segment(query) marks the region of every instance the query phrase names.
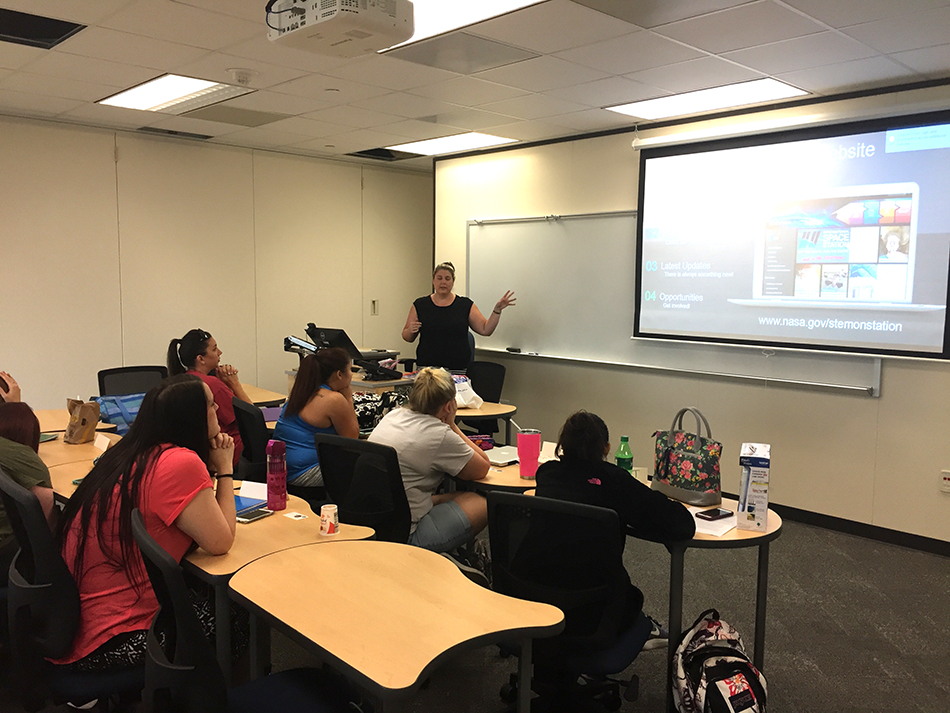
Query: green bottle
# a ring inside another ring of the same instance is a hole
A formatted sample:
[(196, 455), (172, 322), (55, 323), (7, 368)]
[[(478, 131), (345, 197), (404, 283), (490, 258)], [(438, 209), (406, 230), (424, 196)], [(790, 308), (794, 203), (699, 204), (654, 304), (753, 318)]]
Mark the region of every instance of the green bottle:
[(629, 441), (628, 436), (621, 436), (620, 444), (615, 454), (615, 459), (616, 465), (625, 470), (632, 475), (633, 463), (633, 455), (629, 445)]

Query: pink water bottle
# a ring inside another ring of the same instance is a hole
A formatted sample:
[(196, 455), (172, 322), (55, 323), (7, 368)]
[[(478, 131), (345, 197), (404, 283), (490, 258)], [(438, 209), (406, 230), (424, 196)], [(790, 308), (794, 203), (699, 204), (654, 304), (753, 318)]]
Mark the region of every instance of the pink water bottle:
[(269, 440), (266, 448), (267, 464), (267, 509), (274, 511), (286, 509), (287, 491), (286, 447), (284, 442), (277, 440)]

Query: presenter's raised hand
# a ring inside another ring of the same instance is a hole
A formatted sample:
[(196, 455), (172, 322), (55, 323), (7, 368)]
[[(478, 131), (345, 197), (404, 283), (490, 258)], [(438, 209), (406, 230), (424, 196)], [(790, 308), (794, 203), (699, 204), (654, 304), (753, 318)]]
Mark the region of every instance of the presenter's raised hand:
[(493, 313), (500, 314), (502, 310), (509, 306), (514, 306), (516, 302), (516, 299), (513, 292), (509, 290), (497, 301), (493, 311)]
[[(0, 401), (4, 401), (9, 403), (20, 402), (21, 396), (20, 387), (14, 378), (8, 372), (0, 371)], [(4, 389), (4, 381), (6, 385)]]

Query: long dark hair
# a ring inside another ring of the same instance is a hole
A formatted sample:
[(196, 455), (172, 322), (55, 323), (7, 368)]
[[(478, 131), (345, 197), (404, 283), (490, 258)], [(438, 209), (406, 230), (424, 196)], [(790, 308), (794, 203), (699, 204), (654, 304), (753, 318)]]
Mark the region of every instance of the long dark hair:
[[(77, 552), (73, 567), (74, 576), (79, 580), (82, 575), (84, 553), (88, 538), (94, 534), (101, 550), (110, 564), (124, 570), (130, 581), (135, 582), (142, 565), (133, 537), (131, 525), (131, 511), (139, 506), (143, 480), (168, 444), (193, 450), (207, 465), (210, 449), (207, 415), (208, 403), (202, 381), (194, 375), (179, 375), (164, 380), (146, 394), (138, 414), (129, 431), (117, 444), (105, 452), (68, 501), (58, 524), (57, 536), (61, 549), (76, 518), (80, 523)], [(118, 498), (118, 523), (110, 523), (114, 498)], [(118, 550), (113, 539), (117, 538)]]
[(182, 374), (195, 366), (197, 358), (205, 354), (211, 337), (210, 333), (200, 329), (191, 329), (180, 339), (172, 339), (169, 345), (166, 358), (166, 365), (170, 376)]
[(556, 454), (564, 460), (597, 461), (603, 461), (609, 441), (609, 433), (605, 422), (597, 415), (581, 409), (568, 417), (561, 429), (556, 447)]
[(39, 423), (35, 414), (27, 404), (20, 402), (5, 402), (0, 398), (0, 437), (28, 446), (35, 452), (38, 452), (40, 429)]
[(350, 368), (350, 358), (346, 351), (340, 348), (325, 348), (305, 357), (301, 363), (285, 409), (285, 415), (293, 416), (299, 413), (314, 395), (321, 385), (326, 383), (333, 374)]

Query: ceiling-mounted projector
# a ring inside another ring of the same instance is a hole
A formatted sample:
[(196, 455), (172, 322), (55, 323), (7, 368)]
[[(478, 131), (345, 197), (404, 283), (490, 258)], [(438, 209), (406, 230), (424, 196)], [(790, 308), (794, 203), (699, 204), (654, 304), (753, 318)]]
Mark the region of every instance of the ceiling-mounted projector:
[(283, 46), (331, 56), (350, 58), (372, 53), (408, 40), (414, 32), (412, 3), (408, 0), (271, 0), (266, 7), (266, 20), (269, 28), (268, 39)]

